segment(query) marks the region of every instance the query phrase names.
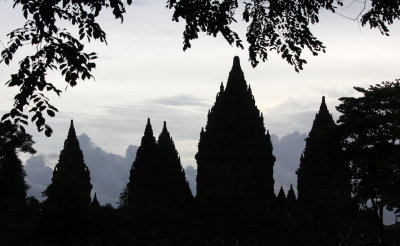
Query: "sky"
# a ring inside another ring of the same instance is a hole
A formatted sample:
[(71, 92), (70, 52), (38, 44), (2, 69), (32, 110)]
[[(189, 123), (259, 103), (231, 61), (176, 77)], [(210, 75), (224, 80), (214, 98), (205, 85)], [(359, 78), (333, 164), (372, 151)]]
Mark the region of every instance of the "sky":
[[(246, 80), (250, 84), (258, 107), (264, 115), (265, 127), (279, 139), (295, 133), (307, 135), (320, 104), (322, 95), (326, 96), (327, 106), (336, 121), (339, 115), (335, 109), (339, 97), (356, 95), (352, 86), (366, 86), (400, 77), (398, 66), (400, 54), (400, 24), (396, 23), (390, 27), (391, 35), (387, 37), (380, 34), (378, 30), (371, 30), (367, 27), (362, 28), (359, 23), (335, 14), (322, 12), (320, 22), (311, 28), (313, 32), (327, 47), (326, 52), (314, 57), (307, 51), (305, 57), (308, 63), (299, 74), (275, 53), (270, 53), (268, 61), (252, 68), (248, 61), (247, 46), (242, 50), (231, 46), (221, 37), (214, 38), (201, 34), (198, 40), (192, 41), (192, 48), (184, 52), (182, 35), (184, 22), (172, 22), (172, 11), (165, 8), (165, 2), (152, 0), (138, 0), (128, 7), (123, 23), (114, 19), (109, 11), (103, 14), (99, 21), (107, 35), (108, 44), (93, 42), (86, 46), (86, 51), (98, 53), (97, 67), (93, 74), (96, 80), (82, 81), (75, 88), (67, 87), (58, 73), (50, 73), (47, 78), (63, 91), (61, 97), (50, 96), (51, 102), (60, 110), (56, 117), (47, 120), (55, 132), (49, 139), (30, 125), (28, 132), (34, 136), (36, 151), (46, 157), (46, 165), (54, 166), (67, 134), (70, 119), (74, 120), (77, 135), (85, 134), (105, 152), (124, 156), (129, 145), (139, 145), (149, 116), (156, 136), (161, 132), (163, 121), (167, 121), (167, 125), (181, 158), (183, 167), (191, 166), (196, 167), (195, 156), (201, 128), (205, 126), (208, 109), (212, 107), (221, 82), (226, 83), (234, 56), (239, 56)], [(0, 6), (0, 39), (3, 44), (7, 43), (7, 33), (24, 24), (20, 9), (12, 9), (12, 1), (1, 1)], [(16, 90), (2, 85), (0, 89), (0, 114), (5, 113), (11, 108)], [(336, 11), (352, 18), (363, 7), (356, 2), (348, 7), (350, 1), (344, 1), (346, 6)], [(0, 80), (6, 83), (11, 72), (16, 72), (17, 60), (11, 65), (0, 64)], [(246, 25), (240, 22), (232, 26), (245, 41)], [(17, 59), (26, 56), (30, 50), (22, 49), (16, 56)], [(31, 156), (21, 155), (25, 162)]]

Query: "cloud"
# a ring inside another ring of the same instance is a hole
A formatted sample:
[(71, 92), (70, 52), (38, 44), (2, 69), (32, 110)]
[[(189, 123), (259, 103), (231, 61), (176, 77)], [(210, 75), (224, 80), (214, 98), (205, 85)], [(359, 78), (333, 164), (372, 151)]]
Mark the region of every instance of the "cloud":
[[(77, 136), (84, 156), (85, 163), (89, 169), (91, 178), (91, 182), (93, 186), (92, 193), (97, 192), (97, 197), (101, 204), (111, 203), (115, 208), (118, 204), (120, 194), (128, 182), (131, 167), (136, 157), (138, 147), (130, 144), (127, 148), (124, 156), (108, 153), (94, 143), (86, 133)], [(53, 153), (51, 154), (41, 154), (36, 156), (32, 156), (26, 161), (25, 168), (27, 175), (26, 180), (31, 188), (28, 192), (28, 196), (34, 196), (40, 200), (44, 199), (41, 194), (50, 183), (52, 176), (52, 170), (49, 166), (54, 159), (58, 159), (58, 154)], [(196, 180), (197, 170), (190, 166), (185, 168), (186, 177), (193, 195), (196, 193)]]
[(196, 195), (196, 185), (197, 169), (196, 170), (193, 166), (189, 165), (184, 169), (186, 178), (187, 182), (188, 181), (191, 191), (194, 196)]
[(301, 153), (303, 152), (305, 145), (305, 138), (308, 136), (304, 133), (295, 132), (286, 135), (279, 139), (276, 135), (271, 135), (271, 140), (274, 148), (273, 153), (276, 157), (276, 161), (274, 166), (275, 192), (278, 193), (281, 185), (287, 193), (291, 184), (292, 184), (296, 192), (297, 184), (297, 176), (296, 171), (299, 166)]
[[(92, 193), (96, 192), (99, 200), (101, 204), (109, 203), (116, 207), (119, 200), (119, 196), (122, 190), (127, 184), (129, 177), (129, 171), (136, 156), (137, 146), (129, 145), (126, 151), (126, 155), (122, 156), (106, 152), (95, 144), (86, 134), (81, 134), (78, 138), (85, 162), (89, 169), (91, 176), (91, 182), (93, 186)], [(58, 159), (58, 154), (41, 154), (36, 156), (32, 156), (26, 161), (25, 170), (27, 174), (26, 179), (31, 188), (28, 192), (28, 196), (34, 196), (40, 200), (44, 200), (41, 194), (48, 185), (50, 184), (52, 175), (52, 168), (48, 167), (52, 164), (55, 157)]]
[(279, 136), (283, 136), (289, 132), (308, 132), (311, 128), (312, 122), (315, 116), (315, 113), (318, 112), (320, 102), (306, 102), (303, 100), (293, 98), (289, 98), (283, 102), (271, 108), (266, 109), (264, 114), (266, 119), (266, 128), (269, 129), (271, 134), (275, 134)]
[(24, 168), (27, 174), (26, 179), (27, 182), (30, 187), (28, 191), (28, 196), (34, 196), (40, 200), (44, 200), (41, 194), (48, 185), (50, 184), (52, 176), (52, 169), (45, 165), (45, 155), (38, 155), (36, 156), (31, 156), (26, 162)]
[(86, 134), (81, 134), (78, 138), (84, 157), (85, 162), (89, 169), (91, 176), (91, 182), (93, 186), (92, 193), (96, 192), (99, 200), (101, 204), (109, 203), (116, 207), (121, 192), (128, 182), (130, 169), (136, 155), (137, 147), (131, 145), (127, 147), (126, 156), (122, 156), (106, 152), (101, 148), (96, 146)]
[(194, 97), (195, 96), (184, 94), (174, 96), (170, 97), (164, 97), (151, 100), (149, 100), (150, 103), (154, 103), (166, 106), (192, 106), (205, 107), (209, 106), (209, 103), (202, 99)]
[[(269, 129), (271, 134), (275, 134), (279, 136), (283, 136), (292, 132), (304, 132), (308, 133), (311, 129), (314, 118), (319, 109), (322, 99), (322, 95), (318, 98), (314, 97), (305, 101), (303, 98), (289, 98), (273, 107), (265, 109), (264, 114), (266, 121), (266, 128)], [(338, 98), (326, 97), (326, 101), (329, 112), (333, 115), (333, 119), (337, 121), (339, 114), (334, 107), (339, 104)], [(336, 93), (335, 89), (328, 92), (331, 93)]]

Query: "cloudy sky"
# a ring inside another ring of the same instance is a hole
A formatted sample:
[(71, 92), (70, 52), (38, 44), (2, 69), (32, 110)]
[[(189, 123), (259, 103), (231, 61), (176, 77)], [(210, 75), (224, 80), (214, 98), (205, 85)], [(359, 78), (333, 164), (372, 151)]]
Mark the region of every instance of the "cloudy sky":
[[(172, 11), (165, 8), (164, 1), (140, 0), (127, 7), (127, 13), (122, 25), (107, 12), (101, 16), (100, 23), (107, 34), (108, 45), (97, 42), (87, 45), (87, 51), (98, 52), (97, 68), (94, 72), (95, 80), (85, 81), (75, 87), (64, 90), (65, 84), (57, 73), (50, 73), (47, 79), (63, 90), (61, 97), (51, 96), (52, 101), (59, 111), (55, 118), (48, 120), (55, 133), (49, 139), (30, 126), (29, 131), (34, 137), (38, 152), (48, 157), (60, 151), (67, 133), (70, 118), (74, 120), (78, 135), (84, 133), (104, 151), (124, 156), (128, 145), (138, 145), (143, 134), (147, 117), (151, 118), (154, 132), (158, 137), (165, 119), (181, 157), (183, 166), (197, 166), (194, 159), (201, 127), (205, 126), (207, 111), (213, 104), (221, 82), (226, 83), (234, 55), (238, 55), (247, 81), (251, 86), (258, 108), (263, 112), (266, 128), (279, 139), (296, 131), (300, 134), (308, 133), (322, 96), (326, 95), (328, 107), (336, 121), (338, 114), (335, 110), (339, 97), (355, 95), (352, 86), (365, 86), (400, 77), (398, 66), (400, 54), (400, 23), (391, 26), (391, 37), (382, 36), (379, 31), (360, 27), (358, 22), (352, 21), (337, 14), (323, 13), (318, 24), (312, 27), (312, 31), (327, 47), (327, 53), (314, 57), (306, 52), (307, 64), (299, 74), (278, 55), (271, 53), (268, 61), (253, 69), (250, 65), (247, 52), (231, 46), (221, 37), (214, 38), (201, 35), (199, 39), (192, 42), (192, 48), (183, 53), (182, 34), (184, 23), (171, 22)], [(0, 6), (0, 40), (5, 45), (7, 41), (7, 33), (24, 24), (20, 9), (12, 9), (12, 1), (1, 1)], [(16, 90), (4, 86), (0, 87), (0, 114), (10, 110)], [(0, 81), (7, 82), (10, 73), (16, 71), (17, 60), (10, 67), (0, 63)], [(356, 2), (349, 7), (337, 11), (350, 17), (363, 8)], [(233, 26), (244, 40), (246, 26), (241, 22)], [(24, 57), (30, 49), (23, 49), (16, 57)], [(54, 165), (54, 158), (49, 158), (49, 165)], [(21, 156), (25, 161), (30, 156)]]

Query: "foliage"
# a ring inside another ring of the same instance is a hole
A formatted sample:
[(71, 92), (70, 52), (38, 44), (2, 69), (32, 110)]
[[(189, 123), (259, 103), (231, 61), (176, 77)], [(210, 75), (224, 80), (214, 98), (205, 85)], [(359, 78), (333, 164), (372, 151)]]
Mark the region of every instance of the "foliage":
[[(83, 0), (57, 0), (53, 1), (37, 0), (14, 0), (14, 7), (21, 6), (26, 21), (23, 27), (18, 28), (8, 34), (9, 38), (8, 46), (1, 53), (1, 62), (9, 65), (18, 49), (29, 44), (36, 51), (33, 55), (27, 56), (19, 62), (19, 68), (17, 73), (11, 74), (11, 78), (5, 83), (10, 87), (19, 87), (19, 92), (14, 98), (14, 105), (10, 112), (4, 115), (1, 120), (7, 120), (22, 124), (21, 129), (28, 124), (28, 113), (32, 113), (31, 121), (36, 123), (38, 131), (45, 130), (46, 137), (52, 134), (52, 128), (45, 121), (46, 114), (53, 118), (57, 110), (49, 101), (45, 93), (53, 92), (59, 96), (62, 92), (53, 83), (48, 81), (46, 77), (47, 73), (52, 70), (59, 70), (68, 86), (75, 86), (79, 79), (85, 80), (93, 77), (91, 73), (96, 64), (92, 61), (97, 58), (95, 53), (86, 53), (82, 41), (85, 37), (89, 42), (93, 39), (106, 43), (106, 34), (95, 20), (104, 8), (110, 8), (114, 16), (122, 22), (125, 11), (125, 4), (120, 0), (97, 0), (93, 1)], [(79, 28), (79, 37), (75, 37), (66, 29), (60, 26), (61, 21)], [(132, 0), (127, 0), (127, 4), (131, 4)]]
[[(24, 179), (26, 175), (23, 169), (22, 163), (16, 154), (14, 150), (7, 150), (6, 153), (2, 153), (0, 160), (0, 204), (1, 216), (5, 212), (9, 214), (14, 210), (23, 208), (26, 202), (26, 192), (29, 186), (26, 184)], [(5, 219), (0, 216), (1, 220)]]
[(362, 96), (357, 98), (351, 97), (345, 97), (338, 99), (342, 102), (336, 109), (343, 114), (339, 118), (344, 139), (344, 146), (348, 157), (351, 162), (352, 182), (352, 186), (354, 197), (359, 205), (376, 213), (382, 223), (382, 217), (383, 207), (387, 206), (389, 210), (396, 208), (399, 213), (400, 203), (400, 193), (399, 189), (400, 181), (400, 106), (400, 78), (392, 82), (383, 82), (380, 84), (372, 85), (368, 88), (354, 87), (355, 90), (363, 94)]
[[(303, 49), (307, 49), (314, 55), (325, 51), (326, 46), (310, 31), (310, 24), (315, 24), (319, 22), (319, 16), (321, 11), (325, 10), (335, 13), (339, 6), (343, 6), (343, 0), (315, 0), (307, 1), (285, 0), (246, 0), (244, 4), (244, 9), (242, 15), (244, 21), (249, 24), (247, 28), (246, 38), (249, 45), (249, 59), (254, 67), (258, 64), (260, 59), (266, 61), (270, 52), (275, 51), (298, 71), (302, 69), (306, 61), (302, 56)], [(174, 9), (173, 20), (178, 22), (181, 17), (187, 22), (183, 33), (184, 41), (184, 50), (191, 47), (191, 41), (198, 38), (198, 33), (202, 32), (215, 37), (220, 33), (231, 46), (233, 44), (243, 49), (242, 41), (238, 34), (231, 29), (231, 24), (238, 21), (235, 18), (236, 10), (241, 8), (236, 0), (211, 1), (207, 0), (169, 0), (167, 6)], [(400, 19), (400, 0), (388, 1), (372, 0), (364, 2), (372, 4), (370, 9), (364, 13), (364, 8), (358, 16), (362, 26), (369, 24), (370, 28), (378, 28), (382, 34), (389, 35), (388, 25), (392, 24), (396, 19)]]
[(0, 154), (2, 157), (4, 152), (5, 154), (6, 149), (11, 149), (17, 152), (21, 152), (33, 154), (37, 152), (32, 146), (34, 142), (31, 135), (26, 133), (22, 131), (18, 131), (17, 126), (12, 124), (8, 121), (6, 122), (0, 122)]
[(26, 201), (26, 194), (28, 187), (24, 179), (26, 175), (21, 161), (18, 157), (17, 153), (21, 151), (24, 152), (33, 153), (37, 152), (32, 147), (33, 143), (31, 135), (18, 131), (15, 125), (0, 122), (0, 228), (3, 223), (14, 223), (16, 218), (22, 217), (22, 211), (27, 204)]

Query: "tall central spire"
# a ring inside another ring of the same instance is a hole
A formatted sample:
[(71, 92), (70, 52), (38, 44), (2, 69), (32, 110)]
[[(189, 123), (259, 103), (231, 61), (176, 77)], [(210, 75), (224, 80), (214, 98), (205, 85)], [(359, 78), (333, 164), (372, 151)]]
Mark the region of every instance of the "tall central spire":
[(240, 62), (240, 58), (237, 56), (235, 56), (233, 62), (232, 70), (233, 69), (240, 69), (241, 71)]
[(226, 88), (227, 90), (231, 90), (235, 88), (240, 89), (247, 88), (247, 85), (244, 76), (244, 74), (241, 68), (240, 64), (240, 60), (238, 56), (235, 56), (233, 62), (232, 68), (229, 74), (229, 76)]
[(269, 136), (266, 132), (261, 114), (256, 106), (251, 90), (247, 87), (243, 72), (240, 66), (239, 57), (234, 57), (233, 65), (228, 78), (226, 89), (221, 86), (214, 105), (209, 112), (207, 124), (201, 135), (196, 156), (198, 166), (197, 185), (197, 194), (196, 198), (205, 218), (220, 223), (235, 225), (246, 224), (263, 219), (267, 221), (266, 217), (274, 195), (273, 190), (273, 167), (275, 159), (272, 153), (272, 147)]

